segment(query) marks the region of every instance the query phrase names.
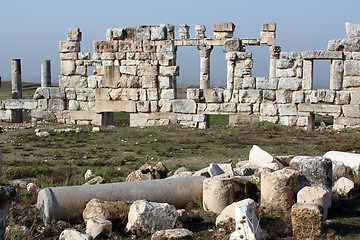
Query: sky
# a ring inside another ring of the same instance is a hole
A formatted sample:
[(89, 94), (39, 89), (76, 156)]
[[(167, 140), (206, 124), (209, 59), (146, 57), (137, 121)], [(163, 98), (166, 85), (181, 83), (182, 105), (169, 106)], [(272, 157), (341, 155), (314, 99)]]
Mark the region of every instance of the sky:
[[(163, 23), (174, 24), (177, 37), (179, 25), (184, 23), (189, 25), (191, 38), (195, 36), (194, 28), (197, 23), (207, 27), (206, 37), (213, 37), (213, 23), (220, 22), (233, 22), (235, 26), (234, 38), (259, 38), (263, 22), (277, 22), (276, 44), (281, 46), (283, 52), (294, 51), (327, 50), (328, 40), (347, 37), (345, 30), (345, 22), (360, 23), (360, 0), (304, 0), (300, 1), (278, 0), (269, 1), (261, 0), (254, 1), (226, 0), (217, 1), (209, 0), (191, 0), (175, 1), (153, 0), (149, 1), (93, 0), (64, 0), (60, 1), (40, 0), (1, 0), (0, 5), (0, 75), (3, 81), (10, 80), (11, 72), (11, 59), (21, 58), (22, 68), (22, 78), (24, 82), (40, 82), (40, 68), (42, 59), (50, 59), (52, 70), (52, 82), (57, 82), (60, 74), (60, 66), (58, 48), (58, 41), (66, 41), (66, 33), (69, 28), (79, 27), (83, 35), (81, 46), (81, 52), (92, 52), (92, 41), (97, 40), (105, 40), (106, 28), (118, 28), (135, 27), (143, 25), (159, 25)], [(177, 83), (199, 83), (199, 54), (197, 49), (193, 47), (179, 47), (177, 65), (181, 67)], [(215, 47), (211, 55), (211, 84), (216, 85), (226, 84), (226, 66), (225, 55), (220, 47)], [(268, 76), (269, 60), (268, 47), (251, 47), (246, 50), (253, 52), (254, 61), (253, 76)], [(330, 61), (319, 61), (315, 64), (314, 75), (314, 85), (329, 85)]]

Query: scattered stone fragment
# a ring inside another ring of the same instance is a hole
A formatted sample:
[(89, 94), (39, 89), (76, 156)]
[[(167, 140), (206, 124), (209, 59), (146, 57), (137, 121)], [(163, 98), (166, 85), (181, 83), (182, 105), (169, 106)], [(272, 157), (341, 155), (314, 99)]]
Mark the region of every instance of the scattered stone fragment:
[(156, 231), (170, 229), (174, 228), (176, 222), (178, 218), (178, 213), (175, 207), (169, 204), (165, 203), (160, 203), (150, 202), (143, 200), (138, 200), (133, 203), (130, 207), (128, 218), (128, 222), (124, 231), (132, 233), (138, 236), (141, 236), (155, 233)]
[(209, 167), (208, 167), (201, 169), (197, 171), (192, 175), (194, 176), (201, 176), (210, 177), (210, 175), (208, 171)]
[(131, 203), (133, 202), (128, 202), (120, 201), (112, 202), (104, 201), (96, 199), (93, 199), (87, 203), (84, 211), (83, 212), (83, 218), (86, 223), (90, 218), (97, 219), (104, 219), (108, 220), (112, 222), (114, 226), (119, 227), (125, 227)]
[(336, 181), (332, 189), (334, 193), (335, 192), (339, 194), (339, 195), (344, 196), (348, 195), (355, 187), (355, 186), (354, 182), (349, 179), (345, 177), (342, 177)]
[(38, 190), (37, 186), (35, 185), (37, 184), (32, 183), (28, 183), (26, 187), (27, 191), (30, 193), (36, 193)]
[(291, 160), (290, 165), (291, 168), (299, 171), (298, 184), (297, 189), (299, 190), (306, 186), (322, 186), (326, 188), (331, 192), (332, 182), (332, 163), (329, 158), (321, 157), (297, 156)]
[(96, 174), (92, 171), (94, 170), (88, 169), (85, 174), (84, 177), (86, 179), (88, 179), (94, 176)]
[(226, 231), (231, 232), (235, 231), (235, 207), (236, 205), (244, 202), (249, 203), (255, 210), (255, 201), (249, 198), (236, 202), (235, 202), (229, 205), (225, 208), (223, 210), (217, 217), (216, 220), (216, 227), (220, 228), (220, 227), (225, 229)]
[(359, 174), (360, 166), (360, 154), (344, 152), (336, 151), (330, 151), (326, 153), (325, 152), (324, 157), (331, 159), (333, 161), (338, 161), (344, 163), (345, 165), (346, 166), (350, 168), (357, 174)]
[(348, 169), (345, 165), (344, 163), (334, 160), (332, 160), (332, 181), (335, 181), (342, 177), (343, 177), (348, 173)]
[(210, 164), (208, 171), (210, 175), (210, 177), (214, 177), (222, 174), (225, 172), (216, 164), (212, 163), (213, 164)]
[(101, 131), (100, 127), (93, 127), (91, 131), (92, 132), (100, 132)]
[(314, 186), (312, 187), (305, 187), (300, 190), (297, 194), (297, 203), (305, 203), (318, 205), (322, 207), (323, 211), (323, 216), (326, 220), (328, 212), (328, 209), (331, 205), (331, 192), (324, 188), (320, 186)]
[(293, 170), (288, 168), (284, 168), (284, 169), (272, 172), (268, 170), (261, 173), (261, 207), (264, 212), (271, 213), (288, 213), (295, 201), (294, 195), (296, 188), (297, 172)]
[[(160, 163), (156, 164), (155, 167), (147, 163), (146, 163), (137, 170), (133, 172), (130, 173), (127, 178), (126, 181), (139, 181), (146, 180), (161, 179), (161, 173), (163, 176), (167, 176), (167, 170), (165, 166)], [(159, 172), (156, 170), (159, 169)]]
[(97, 176), (93, 178), (87, 182), (82, 185), (92, 185), (101, 184), (105, 181), (104, 180), (101, 176)]
[(178, 209), (177, 211), (179, 215), (179, 217), (178, 217), (182, 222), (186, 222), (188, 218), (188, 213), (186, 209)]
[(9, 226), (6, 227), (6, 235), (13, 233), (14, 234), (17, 236), (22, 235), (20, 236), (26, 237), (31, 235), (31, 230), (26, 226), (21, 226), (17, 224), (15, 224), (15, 225), (11, 227)]
[(36, 132), (35, 135), (39, 137), (46, 137), (50, 136), (50, 133), (45, 131), (41, 132)]
[(217, 164), (221, 169), (224, 173), (226, 173), (230, 175), (230, 177), (234, 177), (235, 175), (235, 173), (232, 165), (231, 163), (229, 164)]
[(156, 232), (152, 235), (151, 240), (192, 240), (193, 238), (193, 234), (192, 232), (188, 230), (183, 228), (178, 228), (180, 229), (173, 229), (161, 230)]
[(266, 163), (270, 163), (274, 162), (274, 157), (256, 145), (253, 145), (253, 146), (250, 151), (249, 155), (249, 159), (250, 163), (257, 165)]
[(168, 174), (168, 170), (164, 164), (160, 162), (159, 162), (154, 166), (154, 170), (159, 174), (161, 179), (165, 179), (166, 178)]
[(295, 235), (299, 239), (319, 239), (322, 234), (322, 225), (323, 225), (322, 221), (323, 217), (322, 210), (320, 206), (311, 204), (303, 203), (297, 203), (292, 206), (291, 211), (291, 219), (294, 237)]
[(174, 173), (174, 175), (176, 175), (180, 173), (181, 172), (191, 172), (191, 170), (189, 168), (185, 167), (181, 167), (177, 169)]
[(75, 230), (67, 229), (63, 231), (62, 231), (60, 235), (59, 240), (91, 240), (94, 239), (90, 236), (77, 231)]
[(235, 207), (235, 211), (236, 229), (230, 236), (230, 240), (239, 240), (243, 239), (256, 240), (261, 240), (262, 238), (262, 230), (260, 226), (256, 215), (254, 210), (250, 204), (246, 202), (242, 202), (242, 203), (236, 205)]
[(91, 218), (87, 221), (86, 228), (86, 234), (92, 236), (93, 240), (94, 239), (98, 236), (107, 236), (111, 233), (112, 229), (112, 225), (111, 221), (104, 219), (97, 219)]
[(203, 206), (206, 211), (211, 211), (217, 213), (221, 213), (225, 207), (229, 205), (234, 202), (235, 196), (234, 181), (233, 179), (218, 177), (208, 178), (204, 180), (203, 185)]

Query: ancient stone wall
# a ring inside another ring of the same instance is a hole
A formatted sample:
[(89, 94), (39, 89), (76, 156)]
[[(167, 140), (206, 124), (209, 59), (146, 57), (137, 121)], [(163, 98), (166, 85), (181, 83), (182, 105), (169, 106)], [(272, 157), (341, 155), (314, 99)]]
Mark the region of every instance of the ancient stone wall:
[[(347, 39), (337, 39), (329, 41), (327, 50), (299, 52), (281, 52), (281, 48), (275, 44), (276, 30), (276, 23), (263, 24), (259, 38), (234, 38), (235, 25), (231, 23), (215, 23), (213, 38), (206, 37), (206, 28), (202, 25), (195, 25), (195, 36), (191, 38), (189, 32), (190, 27), (182, 23), (179, 28), (179, 39), (175, 38), (175, 27), (167, 23), (159, 26), (142, 26), (137, 28), (107, 29), (106, 40), (93, 42), (93, 54), (80, 52), (81, 33), (78, 28), (70, 29), (67, 34), (67, 41), (60, 41), (59, 46), (61, 65), (61, 75), (59, 79), (59, 87), (50, 87), (49, 83), (37, 89), (33, 101), (12, 99), (3, 102), (0, 119), (12, 120), (11, 112), (16, 109), (29, 109), (34, 121), (45, 119), (64, 123), (105, 125), (111, 124), (113, 112), (130, 112), (130, 126), (149, 126), (176, 123), (192, 127), (205, 128), (209, 125), (209, 114), (228, 114), (231, 126), (240, 122), (264, 120), (289, 126), (295, 126), (312, 129), (314, 114), (334, 117), (334, 126), (338, 128), (349, 126), (360, 125), (360, 25), (356, 24), (346, 23)], [(180, 70), (176, 63), (177, 48), (196, 46), (199, 52), (200, 67), (199, 88), (187, 89), (186, 99), (178, 99), (176, 78), (179, 74)], [(222, 46), (227, 62), (226, 88), (211, 88), (210, 69), (211, 52), (214, 46)], [(269, 77), (252, 77), (253, 60), (252, 53), (246, 51), (246, 46), (264, 46), (269, 48)], [(331, 60), (330, 89), (313, 89), (313, 72), (314, 60)], [(89, 66), (95, 67), (94, 73), (88, 73)]]

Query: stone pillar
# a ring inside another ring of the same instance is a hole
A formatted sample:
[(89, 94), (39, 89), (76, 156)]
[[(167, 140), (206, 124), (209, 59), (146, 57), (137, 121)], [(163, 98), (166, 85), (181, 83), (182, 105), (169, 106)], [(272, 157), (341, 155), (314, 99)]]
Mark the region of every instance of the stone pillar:
[(51, 87), (51, 64), (50, 60), (42, 60), (41, 63), (41, 87)]
[(210, 54), (213, 48), (213, 46), (207, 46), (203, 45), (205, 46), (198, 46), (198, 49), (200, 53), (200, 89), (206, 89), (210, 88)]
[(211, 211), (220, 214), (224, 208), (234, 202), (235, 198), (234, 180), (230, 178), (215, 177), (211, 178), (206, 178), (203, 183), (203, 206), (206, 211)]
[(234, 78), (235, 62), (233, 61), (227, 61), (227, 89), (231, 91), (233, 90), (234, 86)]
[(179, 35), (180, 39), (189, 39), (190, 37), (189, 31), (190, 27), (188, 25), (184, 24), (180, 24), (179, 31)]
[(0, 75), (0, 88), (1, 86), (1, 80), (2, 80)]
[(270, 60), (269, 75), (269, 79), (276, 78), (276, 60), (279, 59), (280, 54), (281, 50), (281, 47), (279, 46), (269, 46)]
[(1, 198), (0, 205), (0, 240), (6, 239), (5, 238), (5, 231), (7, 223), (7, 215), (10, 208), (11, 202), (15, 197), (16, 193), (15, 189), (13, 186), (6, 184), (1, 183), (0, 186), (0, 200)]
[(331, 60), (331, 66), (330, 85), (330, 89), (336, 90), (340, 90), (342, 89), (344, 70), (344, 61), (342, 60)]
[(304, 90), (312, 90), (313, 86), (313, 61), (311, 60), (303, 60), (303, 71), (302, 88)]
[(12, 59), (12, 66), (11, 71), (12, 71), (11, 75), (12, 91), (12, 99), (22, 99), (22, 89), (21, 70), (21, 59)]

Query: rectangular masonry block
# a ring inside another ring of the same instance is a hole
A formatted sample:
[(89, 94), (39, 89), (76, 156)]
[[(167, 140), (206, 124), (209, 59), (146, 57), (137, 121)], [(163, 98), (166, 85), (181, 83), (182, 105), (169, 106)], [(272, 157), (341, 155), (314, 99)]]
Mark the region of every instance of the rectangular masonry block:
[(118, 42), (116, 41), (94, 41), (93, 43), (94, 53), (111, 52), (117, 52), (118, 50)]
[(281, 78), (279, 81), (278, 89), (293, 90), (300, 90), (301, 88), (301, 83), (302, 83), (301, 79), (297, 78)]
[(169, 77), (174, 76), (179, 76), (179, 66), (160, 66), (159, 71), (160, 69), (160, 76), (165, 76)]
[(256, 88), (258, 89), (275, 90), (277, 89), (278, 85), (278, 80), (276, 79), (270, 79), (266, 77), (256, 77)]
[(214, 23), (213, 26), (213, 31), (216, 32), (233, 32), (235, 29), (235, 25), (231, 22), (224, 22), (222, 23)]
[(344, 75), (347, 76), (360, 76), (360, 60), (346, 60), (344, 66)]
[(343, 58), (343, 54), (342, 51), (328, 51), (321, 50), (317, 51), (307, 51), (301, 52), (301, 56), (305, 59), (313, 60), (314, 59), (328, 59), (332, 60), (333, 59), (337, 59), (341, 60)]
[(360, 77), (358, 76), (345, 76), (343, 82), (343, 87), (346, 88), (356, 87), (360, 87)]
[(59, 53), (65, 53), (80, 52), (80, 42), (74, 42), (64, 41), (60, 41), (59, 44)]
[(134, 101), (95, 101), (95, 108), (96, 112), (136, 112), (136, 102)]
[(196, 113), (196, 106), (197, 106), (195, 101), (191, 100), (175, 100), (171, 101), (173, 108), (173, 112), (178, 113)]
[(267, 23), (262, 25), (262, 31), (267, 32), (275, 32), (276, 30), (276, 23), (270, 22), (272, 23)]

